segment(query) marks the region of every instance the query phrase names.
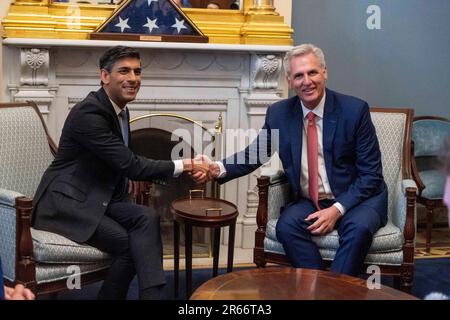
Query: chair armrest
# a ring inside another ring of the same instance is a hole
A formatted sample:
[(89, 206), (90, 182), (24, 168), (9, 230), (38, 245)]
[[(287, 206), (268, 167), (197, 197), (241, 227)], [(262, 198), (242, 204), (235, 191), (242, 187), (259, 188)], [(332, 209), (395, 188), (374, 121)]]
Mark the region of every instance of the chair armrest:
[(416, 199), (418, 190), (417, 185), (415, 181), (411, 179), (405, 179), (399, 180), (393, 201), (393, 209), (390, 213), (390, 217), (394, 225), (403, 230), (404, 237), (406, 242), (413, 242), (415, 237), (416, 215)]
[(284, 174), (271, 177), (269, 186), (268, 195), (268, 219), (278, 219), (283, 208), (292, 200), (291, 190), (290, 185), (285, 175)]
[(0, 256), (2, 257), (4, 277), (10, 281), (15, 281), (16, 252), (16, 210), (15, 205), (16, 197), (24, 196), (17, 192), (0, 188)]
[(420, 195), (425, 188), (425, 186), (420, 176), (417, 164), (416, 159), (414, 155), (414, 141), (411, 141), (411, 171), (412, 177), (416, 183), (418, 185), (416, 186), (418, 189), (418, 194)]
[(15, 199), (18, 197), (23, 197), (24, 195), (18, 192), (10, 190), (0, 188), (0, 205), (2, 205), (14, 207), (15, 205)]
[(277, 219), (280, 214), (280, 210), (289, 202), (291, 197), (290, 190), (290, 186), (283, 172), (279, 171), (267, 176), (262, 176), (257, 179), (257, 183), (259, 192), (259, 201), (257, 215), (258, 226), (265, 228), (268, 219)]
[(24, 286), (33, 281), (35, 270), (33, 258), (33, 246), (30, 229), (31, 225), (32, 199), (28, 198), (17, 192), (0, 188), (0, 240), (0, 255), (2, 256), (4, 277), (13, 283), (17, 278)]
[(285, 205), (289, 201), (290, 195), (289, 184), (284, 175), (277, 172), (268, 176), (262, 176), (257, 178), (257, 182), (259, 199), (256, 221), (257, 219), (257, 229), (255, 235), (254, 262), (259, 266), (265, 266), (264, 253), (264, 240), (266, 235), (266, 231), (268, 219), (275, 219), (279, 217), (281, 207)]
[(284, 171), (280, 170), (273, 170), (269, 168), (263, 167), (261, 169), (261, 177), (265, 176), (268, 177), (269, 177), (270, 181), (271, 184), (275, 183), (280, 180), (285, 180), (286, 178)]
[(402, 181), (402, 191), (405, 196), (407, 192), (408, 187), (409, 188), (415, 188), (417, 193), (418, 189), (418, 187), (416, 182), (414, 180), (410, 179), (405, 179), (403, 180)]

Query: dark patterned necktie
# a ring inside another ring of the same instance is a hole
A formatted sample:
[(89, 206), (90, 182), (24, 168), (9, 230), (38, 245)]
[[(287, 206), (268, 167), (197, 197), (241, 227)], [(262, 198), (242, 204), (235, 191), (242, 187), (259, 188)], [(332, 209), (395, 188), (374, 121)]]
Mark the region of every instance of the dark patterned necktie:
[(121, 121), (122, 136), (123, 136), (124, 143), (127, 147), (128, 145), (128, 122), (127, 115), (125, 109), (124, 109), (119, 113), (119, 117)]

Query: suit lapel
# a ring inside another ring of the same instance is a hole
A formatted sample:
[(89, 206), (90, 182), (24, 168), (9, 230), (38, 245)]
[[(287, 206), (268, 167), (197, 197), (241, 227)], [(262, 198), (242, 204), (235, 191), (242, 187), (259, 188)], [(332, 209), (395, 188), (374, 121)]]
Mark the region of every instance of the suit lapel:
[(326, 89), (326, 97), (324, 110), (323, 127), (323, 148), (325, 164), (326, 168), (327, 176), (330, 182), (332, 178), (332, 145), (334, 140), (334, 136), (336, 128), (338, 117), (337, 111), (334, 104), (334, 95), (332, 91)]
[(290, 133), (291, 151), (293, 167), (295, 175), (296, 189), (299, 190), (300, 176), (301, 161), (302, 139), (302, 129), (303, 125), (302, 118), (303, 118), (301, 104), (298, 98), (292, 108), (292, 116), (290, 120)]
[(121, 139), (122, 137), (122, 133), (121, 128), (118, 117), (112, 104), (104, 89), (102, 87), (101, 89), (97, 91), (98, 97), (100, 101), (102, 106), (111, 116), (113, 120), (115, 132)]

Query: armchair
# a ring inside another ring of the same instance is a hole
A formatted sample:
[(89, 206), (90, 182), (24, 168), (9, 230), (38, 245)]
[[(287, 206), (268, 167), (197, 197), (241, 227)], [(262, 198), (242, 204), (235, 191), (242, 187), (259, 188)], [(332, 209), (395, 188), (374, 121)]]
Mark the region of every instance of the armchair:
[(415, 117), (413, 121), (412, 137), (413, 143), (412, 170), (413, 177), (417, 184), (419, 191), (417, 202), (426, 207), (426, 251), (429, 252), (431, 247), (431, 239), (435, 209), (444, 208), (443, 197), (445, 182), (445, 175), (439, 172), (438, 156), (441, 148), (446, 137), (450, 135), (450, 122), (447, 118), (428, 116), (423, 116), (419, 117)]
[(25, 103), (0, 103), (0, 255), (2, 259), (5, 282), (9, 285), (20, 283), (29, 288), (38, 295), (57, 292), (61, 290), (67, 289), (67, 280), (80, 272), (81, 285), (102, 279), (110, 263), (108, 255), (92, 247), (76, 243), (56, 234), (35, 229), (31, 227), (32, 216), (32, 198), (44, 172), (53, 159), (56, 150), (56, 146), (48, 135), (46, 127), (37, 106), (32, 102)]
[[(412, 287), (414, 267), (415, 217), (416, 183), (411, 179), (410, 168), (411, 128), (413, 109), (393, 109), (371, 108), (371, 116), (377, 132), (381, 150), (384, 177), (389, 190), (388, 207), (388, 223), (375, 234), (373, 242), (365, 262), (366, 266), (371, 265), (379, 265), (382, 274), (394, 276), (396, 286), (408, 293)], [(264, 267), (266, 263), (290, 264), (284, 252), (282, 245), (277, 240), (275, 228), (282, 207), (291, 201), (290, 188), (288, 183), (282, 174), (277, 173), (270, 176), (262, 176), (258, 178), (259, 202), (257, 213), (257, 228), (255, 235), (254, 262), (259, 267)], [(339, 239), (336, 229), (325, 236), (313, 236), (314, 240), (318, 246), (323, 259), (328, 263), (333, 259), (339, 244)]]

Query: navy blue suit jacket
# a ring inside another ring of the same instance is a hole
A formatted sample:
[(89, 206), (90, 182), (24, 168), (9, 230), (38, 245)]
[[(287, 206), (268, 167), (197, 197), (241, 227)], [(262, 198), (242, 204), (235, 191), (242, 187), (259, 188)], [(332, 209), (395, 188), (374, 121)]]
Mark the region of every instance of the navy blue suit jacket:
[[(369, 107), (367, 103), (357, 98), (345, 95), (326, 89), (326, 96), (323, 120), (323, 145), (324, 157), (327, 175), (335, 200), (343, 205), (347, 211), (364, 201), (384, 218), (386, 223), (387, 199), (385, 192), (387, 188), (383, 179), (382, 170), (381, 155), (375, 129), (370, 117)], [(260, 160), (261, 148), (264, 148), (263, 140), (267, 146), (267, 154), (272, 155), (277, 150), (286, 175), (294, 192), (296, 200), (300, 195), (300, 178), (301, 162), (303, 114), (300, 99), (297, 96), (277, 102), (268, 108), (263, 129), (267, 133), (267, 137), (260, 133), (257, 139), (244, 150), (224, 160), (224, 165), (227, 172), (226, 177), (218, 181), (222, 183), (247, 174), (253, 171), (263, 164)], [(274, 134), (274, 130), (279, 130), (279, 141), (270, 143), (271, 138)], [(252, 150), (258, 150), (257, 157), (251, 157)], [(236, 159), (245, 159), (245, 164), (239, 164)]]

